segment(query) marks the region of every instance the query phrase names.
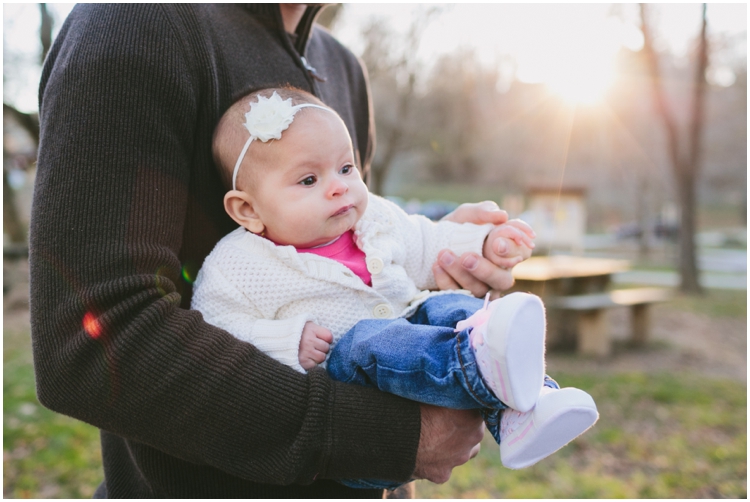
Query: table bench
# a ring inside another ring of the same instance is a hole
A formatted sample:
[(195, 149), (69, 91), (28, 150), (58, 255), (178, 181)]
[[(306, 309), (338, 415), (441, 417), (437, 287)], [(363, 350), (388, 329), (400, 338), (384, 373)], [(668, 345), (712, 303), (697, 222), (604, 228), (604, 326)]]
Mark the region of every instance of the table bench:
[(649, 335), (649, 306), (655, 303), (666, 301), (671, 298), (672, 294), (670, 290), (662, 288), (636, 288), (589, 294), (549, 297), (544, 300), (547, 308), (576, 313), (577, 323), (577, 349), (580, 354), (601, 357), (609, 355), (611, 351), (611, 342), (605, 317), (606, 309), (614, 307), (631, 307), (631, 340), (636, 347), (644, 345)]

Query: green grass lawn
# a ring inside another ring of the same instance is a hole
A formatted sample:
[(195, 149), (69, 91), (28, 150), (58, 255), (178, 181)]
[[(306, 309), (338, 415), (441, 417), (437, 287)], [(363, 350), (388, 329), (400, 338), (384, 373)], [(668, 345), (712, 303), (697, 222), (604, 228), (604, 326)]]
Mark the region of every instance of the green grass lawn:
[(90, 498), (103, 478), (98, 430), (74, 419), (55, 413), (41, 406), (36, 399), (29, 333), (4, 331), (4, 358), (3, 377), (4, 427), (3, 445), (4, 453), (4, 497), (12, 498)]
[[(593, 429), (549, 458), (528, 469), (513, 471), (501, 467), (497, 445), (487, 436), (480, 455), (467, 465), (455, 469), (451, 480), (442, 486), (419, 481), (416, 494), (421, 498), (673, 498), (721, 497), (745, 498), (747, 493), (747, 389), (743, 382), (705, 378), (696, 374), (655, 374), (630, 373), (613, 375), (595, 374), (555, 374), (562, 386), (575, 386), (588, 391), (596, 400), (601, 418)], [(4, 331), (4, 497), (9, 498), (90, 498), (102, 478), (98, 431), (94, 428), (45, 409), (36, 400), (28, 331)], [(710, 291), (705, 297), (678, 297), (669, 304), (676, 309), (703, 313), (712, 317), (746, 318), (746, 292)]]
[(622, 374), (613, 376), (581, 375), (555, 375), (561, 385), (585, 388), (596, 400), (600, 414), (599, 422), (590, 431), (555, 454), (530, 468), (513, 472), (502, 467), (497, 446), (490, 436), (486, 436), (481, 453), (474, 461), (455, 469), (451, 480), (442, 486), (418, 481), (417, 493), (420, 498), (740, 498), (746, 498), (747, 452), (746, 437), (746, 387), (740, 383), (726, 380), (708, 380), (695, 375), (667, 375)]
[(676, 309), (691, 312), (703, 314), (713, 318), (724, 317), (747, 318), (747, 291), (710, 289), (706, 289), (703, 295), (699, 296), (679, 295), (670, 301), (670, 306)]

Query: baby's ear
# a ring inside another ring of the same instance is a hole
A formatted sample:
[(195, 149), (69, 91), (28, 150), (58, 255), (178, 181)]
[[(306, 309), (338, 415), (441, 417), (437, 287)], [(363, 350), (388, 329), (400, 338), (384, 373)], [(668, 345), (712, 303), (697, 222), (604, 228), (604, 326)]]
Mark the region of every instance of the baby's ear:
[(246, 229), (255, 234), (260, 234), (264, 231), (265, 227), (255, 210), (252, 198), (248, 193), (238, 190), (231, 190), (224, 195), (224, 206), (227, 213), (233, 220)]

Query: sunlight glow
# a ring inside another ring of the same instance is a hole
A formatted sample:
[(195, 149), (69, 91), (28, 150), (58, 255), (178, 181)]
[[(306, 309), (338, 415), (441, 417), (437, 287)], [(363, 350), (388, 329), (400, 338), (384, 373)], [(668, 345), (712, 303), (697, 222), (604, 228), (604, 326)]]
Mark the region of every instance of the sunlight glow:
[(536, 37), (535, 41), (526, 45), (526, 49), (518, 53), (519, 72), (518, 77), (520, 81), (545, 83), (552, 92), (571, 104), (584, 104), (591, 105), (598, 102), (615, 80), (615, 58), (623, 46), (638, 44), (626, 39), (629, 35), (624, 24), (615, 18), (602, 16), (600, 12), (582, 9), (571, 24), (557, 23), (548, 26), (548, 35)]
[[(427, 68), (442, 55), (464, 48), (473, 48), (482, 64), (499, 69), (498, 89), (508, 90), (513, 81), (546, 84), (552, 92), (571, 104), (596, 104), (616, 81), (615, 62), (618, 52), (623, 48), (633, 51), (641, 50), (643, 43), (642, 34), (638, 28), (639, 16), (637, 5), (604, 4), (549, 4), (454, 4), (441, 6), (441, 13), (430, 24), (425, 31), (417, 54)], [(400, 5), (352, 4), (345, 9), (343, 19), (335, 28), (342, 39), (360, 52), (362, 39), (357, 35), (364, 20), (380, 17), (386, 19), (395, 30), (403, 33), (424, 7), (407, 4)]]
[(590, 60), (579, 61), (580, 64), (571, 67), (569, 71), (551, 75), (546, 82), (551, 91), (570, 103), (590, 105), (597, 103), (603, 96), (614, 80), (614, 72), (612, 61), (603, 61), (597, 62)]

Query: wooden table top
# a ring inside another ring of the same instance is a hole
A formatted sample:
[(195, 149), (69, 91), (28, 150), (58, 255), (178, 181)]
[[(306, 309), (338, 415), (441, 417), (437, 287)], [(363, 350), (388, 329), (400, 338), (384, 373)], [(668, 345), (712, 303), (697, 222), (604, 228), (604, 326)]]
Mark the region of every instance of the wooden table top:
[(518, 280), (541, 281), (564, 278), (578, 278), (608, 275), (629, 269), (631, 263), (627, 260), (623, 260), (560, 255), (548, 256), (533, 257), (513, 267), (513, 276)]

